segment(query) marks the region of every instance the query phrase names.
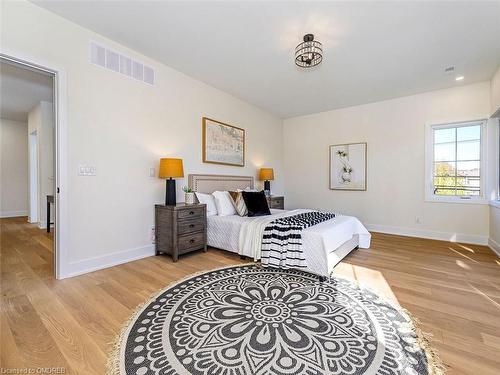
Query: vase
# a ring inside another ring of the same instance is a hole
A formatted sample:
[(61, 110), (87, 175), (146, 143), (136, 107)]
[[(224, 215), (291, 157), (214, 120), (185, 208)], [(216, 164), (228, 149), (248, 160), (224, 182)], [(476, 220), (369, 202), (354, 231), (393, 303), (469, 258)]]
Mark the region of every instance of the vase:
[(342, 180), (345, 184), (346, 183), (351, 181), (351, 173), (349, 172), (343, 172), (341, 178), (342, 176)]
[(187, 192), (189, 193), (185, 193), (185, 203), (188, 204), (195, 204), (195, 193), (191, 192)]

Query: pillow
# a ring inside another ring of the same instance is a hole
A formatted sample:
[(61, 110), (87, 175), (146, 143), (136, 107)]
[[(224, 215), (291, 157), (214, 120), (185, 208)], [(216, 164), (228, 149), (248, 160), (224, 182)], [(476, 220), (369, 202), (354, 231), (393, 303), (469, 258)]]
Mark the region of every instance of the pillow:
[(240, 194), (242, 194), (244, 200), (247, 208), (249, 217), (258, 216), (271, 215), (269, 208), (267, 200), (264, 191), (258, 192), (250, 192), (244, 191)]
[(215, 204), (219, 216), (225, 216), (236, 215), (237, 213), (232, 202), (231, 196), (228, 191), (216, 191), (212, 194), (215, 199)]
[(236, 211), (239, 216), (245, 216), (249, 213), (248, 212), (246, 205), (241, 192), (239, 191), (233, 192), (235, 191), (230, 191), (229, 193), (232, 199), (232, 202), (234, 207)]
[(215, 202), (214, 196), (210, 194), (207, 194), (195, 192), (195, 194), (199, 202), (199, 203), (206, 204), (207, 214), (207, 216), (213, 216), (217, 215), (217, 208)]

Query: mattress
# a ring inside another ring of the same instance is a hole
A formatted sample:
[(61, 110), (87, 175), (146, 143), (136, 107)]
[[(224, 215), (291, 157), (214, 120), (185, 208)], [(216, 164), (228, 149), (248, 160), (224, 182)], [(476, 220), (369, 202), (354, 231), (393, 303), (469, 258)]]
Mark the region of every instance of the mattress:
[[(304, 230), (302, 234), (302, 240), (303, 248), (312, 250), (319, 248), (328, 253), (333, 252), (346, 242), (353, 238), (353, 234), (361, 232), (359, 236), (359, 246), (367, 249), (370, 245), (370, 234), (365, 229), (365, 233), (358, 227), (361, 225), (357, 219), (350, 216), (338, 216), (333, 219), (324, 222)], [(218, 248), (237, 253), (239, 253), (239, 241), (240, 229), (244, 221), (253, 220), (253, 218), (232, 215), (230, 216), (209, 216), (207, 219), (207, 236), (208, 246)], [(273, 215), (282, 213), (286, 211), (271, 209)], [(251, 257), (250, 253), (245, 255)]]

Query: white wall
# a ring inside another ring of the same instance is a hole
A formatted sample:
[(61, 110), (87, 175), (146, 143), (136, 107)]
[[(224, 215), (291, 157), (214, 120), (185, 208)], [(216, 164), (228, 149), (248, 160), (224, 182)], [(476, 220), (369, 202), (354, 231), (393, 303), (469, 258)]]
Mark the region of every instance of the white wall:
[[(54, 193), (54, 117), (53, 104), (51, 103), (42, 101), (31, 110), (28, 115), (28, 134), (35, 132), (37, 136), (38, 166), (38, 190), (39, 194), (38, 211), (38, 222), (40, 228), (46, 228), (47, 202), (47, 195), (53, 195)], [(52, 208), (51, 213), (51, 223), (54, 219), (54, 211)]]
[(490, 229), (489, 246), (496, 252), (499, 257), (500, 255), (500, 205), (493, 206), (493, 204), (490, 208)]
[[(500, 203), (492, 204), (490, 207), (490, 236), (489, 241), (490, 245), (497, 253), (500, 257)], [(491, 80), (491, 112), (492, 114), (496, 112), (497, 116), (500, 116), (500, 66)], [(498, 141), (500, 132), (499, 127), (499, 120), (497, 117), (495, 126), (496, 128), (496, 147), (493, 158), (497, 161), (493, 168), (497, 174), (495, 180), (495, 186), (498, 190), (498, 183), (500, 176), (498, 177), (500, 160), (498, 159), (500, 154), (499, 149), (500, 145)], [(492, 199), (498, 198), (500, 193), (498, 192)]]
[[(357, 216), (373, 230), (437, 238), (486, 243), (489, 230), (488, 205), (433, 203), (424, 201), (424, 175), (425, 127), (427, 123), (441, 123), (460, 120), (488, 118), (490, 111), (490, 82), (476, 84), (326, 112), (302, 117), (291, 118), (284, 121), (284, 143), (286, 191), (286, 201), (289, 208), (305, 206), (326, 209)], [(368, 179), (366, 192), (328, 190), (328, 145), (352, 142), (368, 142)], [(416, 223), (417, 216), (421, 221), (420, 225)]]
[(496, 111), (500, 110), (500, 66), (492, 78), (491, 83), (491, 114), (495, 113)]
[(0, 217), (5, 217), (26, 216), (28, 209), (28, 147), (27, 140), (28, 127), (27, 123), (0, 119)]
[[(186, 178), (189, 173), (206, 173), (256, 175), (258, 166), (265, 165), (275, 168), (276, 179), (272, 185), (275, 195), (283, 192), (284, 176), (282, 165), (282, 121), (271, 115), (234, 97), (198, 81), (46, 11), (28, 2), (0, 2), (3, 9), (1, 23), (1, 48), (12, 53), (51, 62), (64, 69), (67, 77), (68, 119), (68, 151), (69, 199), (68, 213), (70, 274), (114, 264), (135, 258), (154, 254), (150, 239), (150, 229), (154, 222), (153, 204), (164, 201), (165, 185), (163, 180), (149, 177), (149, 167), (158, 168), (159, 157), (172, 156), (183, 158)], [(242, 168), (205, 164), (201, 162), (201, 119), (204, 115), (246, 129), (246, 166)], [(90, 64), (88, 64), (89, 40), (94, 40), (153, 66), (156, 70), (156, 84), (152, 87)], [(96, 177), (79, 177), (76, 172), (80, 164), (96, 166)], [(187, 183), (187, 179), (177, 181), (179, 190), (178, 199), (183, 200), (180, 188)]]

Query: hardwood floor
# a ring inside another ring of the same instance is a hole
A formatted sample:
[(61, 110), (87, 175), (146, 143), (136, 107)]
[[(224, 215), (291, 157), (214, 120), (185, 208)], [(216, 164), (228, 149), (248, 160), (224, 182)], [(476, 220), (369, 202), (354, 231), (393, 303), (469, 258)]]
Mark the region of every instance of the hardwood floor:
[[(104, 374), (109, 344), (136, 306), (147, 299), (152, 293), (173, 281), (199, 271), (242, 262), (237, 255), (211, 248), (208, 253), (198, 252), (184, 256), (175, 264), (167, 256), (151, 257), (78, 277), (57, 281), (52, 277), (52, 236), (27, 223), (25, 218), (10, 219), (0, 219), (1, 253), (1, 324), (0, 369), (51, 367), (63, 367), (66, 374)], [(354, 251), (335, 270), (336, 275), (356, 280), (406, 308), (421, 321), (424, 331), (434, 334), (432, 343), (439, 351), (451, 374), (465, 374), (484, 375), (500, 373), (500, 259), (487, 247), (387, 235), (374, 233), (371, 249)]]

